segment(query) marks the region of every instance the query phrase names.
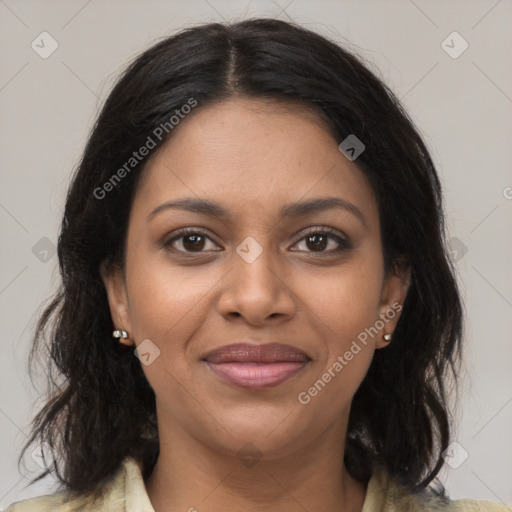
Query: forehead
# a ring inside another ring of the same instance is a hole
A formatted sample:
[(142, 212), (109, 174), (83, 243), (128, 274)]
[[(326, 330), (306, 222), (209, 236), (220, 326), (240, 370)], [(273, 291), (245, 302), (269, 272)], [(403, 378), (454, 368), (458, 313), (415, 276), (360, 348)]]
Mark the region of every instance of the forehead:
[(355, 163), (348, 160), (338, 148), (338, 142), (325, 123), (315, 112), (300, 104), (248, 99), (235, 99), (198, 108), (175, 127), (170, 138), (147, 163), (135, 200), (137, 206), (148, 212), (160, 203), (184, 197), (206, 197), (235, 210), (235, 214), (252, 215), (275, 214), (283, 204), (313, 197), (336, 196), (356, 204), (366, 212), (366, 217), (378, 220), (375, 198), (367, 179)]

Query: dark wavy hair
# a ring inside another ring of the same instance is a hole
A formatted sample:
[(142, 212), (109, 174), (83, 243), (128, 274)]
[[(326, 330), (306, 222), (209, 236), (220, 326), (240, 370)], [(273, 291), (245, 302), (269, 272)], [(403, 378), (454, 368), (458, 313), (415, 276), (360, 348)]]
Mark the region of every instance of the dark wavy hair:
[[(386, 272), (405, 264), (411, 269), (411, 282), (390, 347), (377, 351), (351, 405), (344, 464), (353, 477), (364, 482), (378, 465), (414, 493), (424, 490), (435, 478), (443, 464), (442, 452), (450, 443), (452, 421), (448, 410), (449, 382), (456, 389), (462, 334), (462, 305), (453, 265), (447, 250), (440, 180), (419, 132), (394, 94), (361, 58), (331, 40), (295, 24), (271, 19), (252, 19), (229, 23), (209, 23), (183, 30), (156, 43), (133, 60), (116, 83), (99, 114), (69, 188), (58, 243), (59, 267), (63, 283), (46, 304), (38, 320), (29, 359), (29, 373), (41, 343), (45, 341), (49, 391), (44, 404), (33, 420), (31, 436), (24, 446), (17, 465), (30, 444), (39, 439), (54, 460), (31, 484), (54, 471), (62, 488), (78, 496), (98, 493), (128, 455), (142, 461), (144, 479), (151, 473), (159, 453), (154, 392), (144, 376), (138, 357), (111, 338), (113, 327), (106, 291), (98, 269), (103, 262), (124, 269), (126, 233), (132, 200), (149, 154), (100, 199), (97, 192), (162, 123), (194, 97), (199, 108), (236, 97), (298, 102), (311, 108), (324, 120), (339, 143), (352, 133), (365, 143), (365, 151), (354, 161), (370, 182), (377, 199)], [(162, 145), (172, 134), (172, 130), (156, 144)]]

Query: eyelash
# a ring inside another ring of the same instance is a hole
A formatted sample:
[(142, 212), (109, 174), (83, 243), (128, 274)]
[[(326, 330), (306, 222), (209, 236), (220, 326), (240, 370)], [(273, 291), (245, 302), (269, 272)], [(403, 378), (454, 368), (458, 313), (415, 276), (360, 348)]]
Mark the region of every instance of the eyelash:
[[(353, 247), (351, 243), (346, 239), (336, 234), (334, 229), (327, 227), (318, 228), (314, 227), (308, 229), (304, 234), (294, 245), (302, 241), (309, 236), (316, 235), (326, 235), (339, 244), (339, 248), (334, 250), (317, 252), (311, 251), (293, 251), (296, 252), (308, 252), (316, 256), (313, 257), (331, 256), (342, 252)], [(205, 232), (196, 228), (183, 228), (170, 239), (162, 243), (162, 245), (171, 251), (189, 255), (198, 255), (207, 251), (196, 251), (198, 252), (177, 250), (171, 247), (172, 243), (189, 235), (200, 235), (205, 237), (214, 242), (216, 241)]]

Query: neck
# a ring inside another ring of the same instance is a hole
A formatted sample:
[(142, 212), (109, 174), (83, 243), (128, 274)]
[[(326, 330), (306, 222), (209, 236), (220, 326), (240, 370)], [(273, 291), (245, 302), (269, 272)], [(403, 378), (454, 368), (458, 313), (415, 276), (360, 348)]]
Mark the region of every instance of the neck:
[(155, 512), (194, 511), (222, 512), (232, 510), (280, 512), (284, 510), (291, 512), (308, 510), (361, 512), (367, 487), (355, 480), (348, 473), (343, 463), (344, 443), (339, 442), (339, 425), (335, 425), (328, 432), (304, 446), (283, 456), (270, 459), (257, 451), (247, 455), (227, 454), (200, 442), (183, 431), (173, 431), (172, 436), (160, 436), (160, 454), (154, 469), (146, 483), (146, 489)]

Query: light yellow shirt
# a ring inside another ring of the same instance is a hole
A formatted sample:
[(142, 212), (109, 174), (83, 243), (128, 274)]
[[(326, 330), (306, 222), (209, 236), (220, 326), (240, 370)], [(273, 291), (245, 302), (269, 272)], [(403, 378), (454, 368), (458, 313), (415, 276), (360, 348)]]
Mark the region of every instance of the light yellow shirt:
[[(71, 502), (66, 496), (66, 491), (62, 491), (49, 495), (41, 496), (20, 501), (13, 503), (5, 512), (118, 512), (155, 512), (147, 494), (139, 463), (134, 459), (128, 456), (105, 487), (100, 501), (93, 504), (86, 502), (85, 497)], [(381, 471), (373, 474), (368, 484), (362, 512), (512, 512), (512, 506), (484, 501), (478, 501), (465, 499), (446, 502), (425, 495), (411, 494), (393, 482), (386, 473)], [(192, 506), (190, 510), (195, 511)]]

